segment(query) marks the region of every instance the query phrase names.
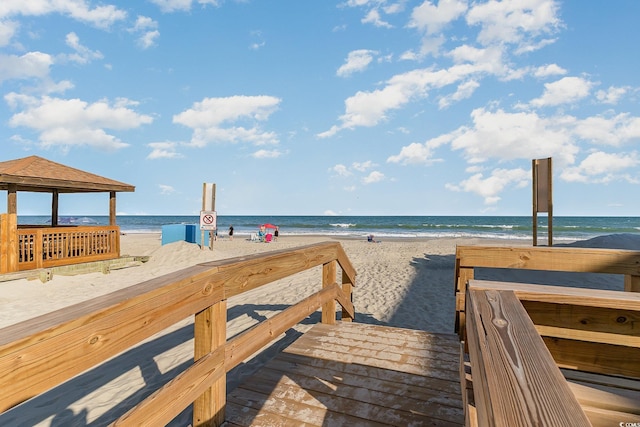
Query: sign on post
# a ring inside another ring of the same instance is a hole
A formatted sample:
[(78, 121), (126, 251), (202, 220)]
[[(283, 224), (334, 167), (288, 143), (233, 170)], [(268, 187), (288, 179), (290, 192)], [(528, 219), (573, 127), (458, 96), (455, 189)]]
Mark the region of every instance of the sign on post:
[(209, 249), (213, 248), (214, 234), (217, 227), (216, 222), (215, 201), (216, 187), (216, 183), (203, 183), (202, 205), (200, 222), (202, 249), (204, 249), (204, 242), (205, 230), (209, 230)]
[(201, 211), (200, 216), (200, 230), (207, 230), (211, 231), (216, 230), (217, 226), (217, 215), (215, 211)]
[(532, 161), (533, 183), (533, 246), (537, 246), (538, 224), (538, 212), (546, 212), (548, 221), (548, 246), (553, 246), (553, 209), (552, 186), (552, 157), (542, 159), (535, 159)]

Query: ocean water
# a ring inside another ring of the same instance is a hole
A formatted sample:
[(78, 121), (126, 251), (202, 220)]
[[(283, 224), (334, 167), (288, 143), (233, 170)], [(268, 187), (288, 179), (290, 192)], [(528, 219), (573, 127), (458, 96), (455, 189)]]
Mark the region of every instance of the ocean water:
[[(218, 233), (225, 236), (230, 225), (234, 226), (234, 234), (238, 236), (249, 235), (256, 232), (261, 224), (270, 223), (279, 226), (281, 235), (303, 235), (308, 234), (360, 238), (372, 234), (378, 238), (391, 237), (414, 238), (440, 238), (477, 237), (501, 239), (532, 239), (532, 217), (502, 216), (223, 216), (219, 215), (217, 219)], [(628, 233), (640, 236), (640, 217), (553, 217), (553, 242), (582, 240), (604, 235)], [(118, 216), (116, 220), (124, 233), (138, 233), (161, 232), (163, 225), (176, 224), (199, 224), (200, 216)], [(60, 217), (60, 223), (84, 225), (108, 224), (108, 216), (80, 216), (76, 217)], [(46, 216), (19, 216), (18, 224), (47, 224), (51, 219)], [(545, 244), (547, 237), (547, 217), (540, 217), (538, 223), (538, 242)]]

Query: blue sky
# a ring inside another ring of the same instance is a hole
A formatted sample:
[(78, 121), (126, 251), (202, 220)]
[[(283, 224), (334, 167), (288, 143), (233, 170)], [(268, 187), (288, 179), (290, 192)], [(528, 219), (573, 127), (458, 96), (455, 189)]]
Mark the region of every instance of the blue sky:
[[(531, 215), (531, 159), (553, 157), (554, 215), (639, 215), (640, 113), (639, 2), (635, 0), (593, 1), (514, 0), (510, 1), (264, 0), (142, 0), (138, 1), (42, 0), (2, 0), (0, 7), (0, 161), (35, 155), (137, 186), (136, 192), (118, 194), (118, 214), (197, 214), (201, 207), (202, 182), (216, 183), (216, 209), (220, 215)], [(108, 195), (61, 195), (60, 214), (108, 214)], [(49, 195), (18, 193), (18, 214), (49, 214)], [(7, 194), (0, 194), (3, 212)]]

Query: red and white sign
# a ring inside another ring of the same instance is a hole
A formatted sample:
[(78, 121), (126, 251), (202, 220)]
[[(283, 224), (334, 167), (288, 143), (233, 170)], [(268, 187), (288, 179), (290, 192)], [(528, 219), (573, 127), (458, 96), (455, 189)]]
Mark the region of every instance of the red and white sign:
[(201, 211), (200, 216), (200, 230), (216, 230), (217, 226), (217, 215), (215, 211)]

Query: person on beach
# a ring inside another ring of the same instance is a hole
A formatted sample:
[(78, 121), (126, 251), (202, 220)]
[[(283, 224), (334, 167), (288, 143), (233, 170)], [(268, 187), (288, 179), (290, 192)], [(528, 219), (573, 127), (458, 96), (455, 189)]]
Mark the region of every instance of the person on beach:
[(228, 233), (230, 240), (233, 240), (234, 228), (232, 225), (230, 225)]
[(274, 232), (274, 241), (277, 241), (279, 236), (279, 227), (276, 227), (275, 231)]

